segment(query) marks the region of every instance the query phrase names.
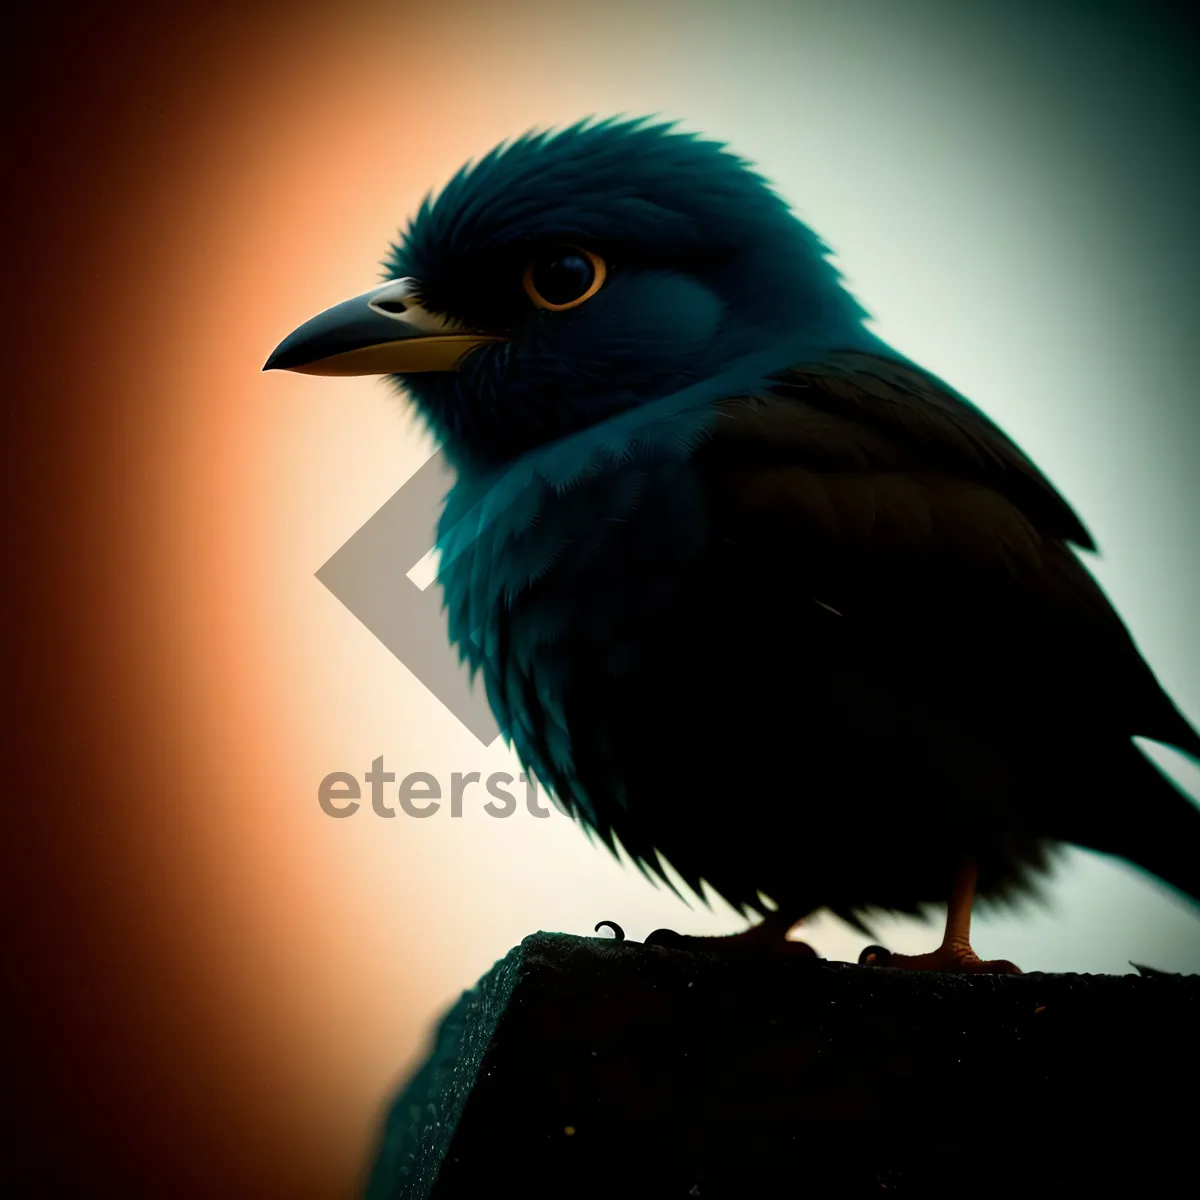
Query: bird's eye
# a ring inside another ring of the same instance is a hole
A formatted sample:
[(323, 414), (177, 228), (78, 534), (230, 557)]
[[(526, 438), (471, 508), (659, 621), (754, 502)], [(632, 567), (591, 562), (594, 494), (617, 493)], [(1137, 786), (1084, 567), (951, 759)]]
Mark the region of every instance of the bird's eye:
[(606, 276), (606, 265), (603, 259), (589, 251), (572, 246), (559, 246), (544, 252), (531, 262), (524, 273), (523, 284), (526, 293), (538, 308), (557, 311), (576, 307), (592, 297), (601, 288)]

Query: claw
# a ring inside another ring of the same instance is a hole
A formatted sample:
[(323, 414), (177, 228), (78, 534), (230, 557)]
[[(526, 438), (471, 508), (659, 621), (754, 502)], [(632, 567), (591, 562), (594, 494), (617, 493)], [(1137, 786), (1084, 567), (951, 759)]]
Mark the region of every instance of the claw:
[(655, 929), (645, 939), (643, 945), (662, 946), (679, 946), (685, 941), (684, 937), (676, 932), (668, 929)]
[(625, 941), (625, 934), (621, 926), (612, 921), (603, 920), (594, 926), (594, 932), (599, 932), (602, 928), (607, 926), (614, 932), (614, 940), (619, 941)]
[(733, 954), (739, 958), (790, 957), (818, 958), (816, 952), (805, 943), (786, 939), (778, 929), (783, 927), (761, 923), (737, 934), (709, 936), (682, 935), (669, 929), (655, 929), (644, 941), (644, 945), (689, 950), (722, 957)]

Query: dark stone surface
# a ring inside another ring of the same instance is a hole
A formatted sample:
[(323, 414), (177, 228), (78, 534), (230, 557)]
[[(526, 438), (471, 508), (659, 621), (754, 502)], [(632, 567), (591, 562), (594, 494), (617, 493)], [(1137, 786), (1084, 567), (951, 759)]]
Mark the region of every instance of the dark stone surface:
[(1200, 1070), (1200, 976), (968, 976), (893, 971), (817, 960), (726, 961), (704, 952), (539, 932), (523, 941), (445, 1016), (430, 1057), (392, 1108), (368, 1188), (369, 1200), (421, 1197), (662, 1197), (922, 1195), (1069, 1195), (1099, 1187), (1152, 1197), (1194, 1194)]

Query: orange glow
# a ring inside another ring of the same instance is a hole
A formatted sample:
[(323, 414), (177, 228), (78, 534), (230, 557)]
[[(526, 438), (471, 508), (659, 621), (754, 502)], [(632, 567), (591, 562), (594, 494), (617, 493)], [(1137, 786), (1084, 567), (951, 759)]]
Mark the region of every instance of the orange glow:
[[(172, 796), (167, 806), (150, 787), (126, 828), (129, 863), (159, 913), (154, 945), (192, 992), (155, 1018), (163, 1071), (187, 1070), (246, 1139), (237, 1155), (281, 1191), (280, 1159), (306, 1194), (330, 1194), (360, 1171), (378, 1110), (439, 1009), (538, 922), (519, 908), (493, 909), (489, 899), (510, 884), (501, 843), (517, 834), (494, 823), (399, 830), (371, 818), (333, 824), (314, 804), (317, 782), (332, 769), (361, 774), (376, 754), (444, 773), (511, 761), (503, 747), (478, 747), (313, 577), (316, 569), (427, 458), (433, 447), (380, 381), (261, 373), (264, 358), (283, 335), (313, 313), (376, 282), (380, 257), (422, 195), (470, 156), (511, 134), (522, 97), (508, 85), (506, 108), (483, 103), (484, 83), (463, 86), (459, 47), (379, 11), (243, 28), (204, 70), (220, 80), (129, 183), (139, 200), (109, 237), (122, 248), (119, 321), (107, 332), (103, 371), (120, 427), (110, 430), (112, 458), (122, 464), (111, 500), (127, 522), (118, 623), (141, 654), (120, 660), (125, 759)], [(605, 860), (572, 828), (542, 835), (571, 843), (570, 858), (605, 871)], [(380, 46), (408, 39), (421, 48), (390, 73)], [(457, 77), (454, 103), (428, 104), (413, 121), (413, 96), (436, 94)], [(546, 114), (530, 90), (527, 124)]]

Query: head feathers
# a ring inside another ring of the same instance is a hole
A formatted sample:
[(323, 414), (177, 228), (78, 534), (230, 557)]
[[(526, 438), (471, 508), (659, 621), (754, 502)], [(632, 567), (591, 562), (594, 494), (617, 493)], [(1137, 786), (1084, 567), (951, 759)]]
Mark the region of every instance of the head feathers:
[[(427, 196), (384, 264), (388, 278), (415, 277), (426, 308), (510, 341), (473, 351), (458, 374), (403, 378), (425, 417), (454, 457), (512, 458), (528, 448), (713, 375), (739, 356), (799, 343), (817, 350), (854, 348), (862, 334), (862, 311), (843, 287), (825, 246), (795, 215), (766, 179), (723, 144), (652, 118), (583, 120), (558, 131), (530, 131), (461, 168), (437, 196)], [(522, 275), (534, 257), (555, 246), (580, 246), (604, 259), (608, 274), (595, 296), (569, 311), (542, 311), (522, 291)]]

